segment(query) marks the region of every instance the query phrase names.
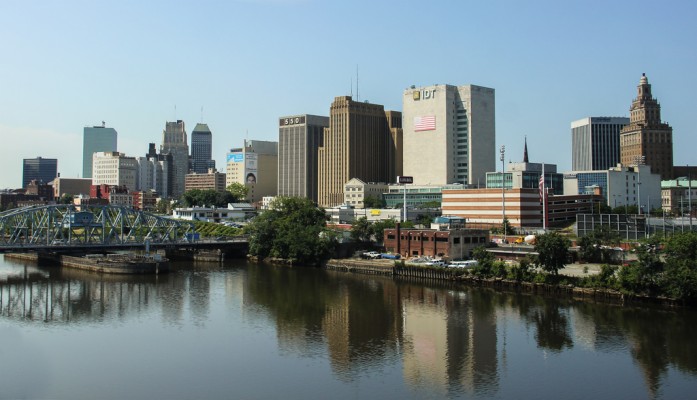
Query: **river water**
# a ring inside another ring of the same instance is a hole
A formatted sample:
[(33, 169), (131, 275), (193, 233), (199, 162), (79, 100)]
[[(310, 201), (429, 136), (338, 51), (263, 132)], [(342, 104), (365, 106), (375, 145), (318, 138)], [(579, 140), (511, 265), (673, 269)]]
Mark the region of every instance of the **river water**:
[(226, 264), (178, 264), (173, 272), (155, 277), (119, 277), (37, 266), (29, 262), (0, 260), (0, 399), (439, 399), (443, 398), (520, 399), (688, 399), (697, 397), (697, 315), (694, 311), (614, 306), (507, 293), (440, 282), (360, 275), (309, 268), (289, 268), (236, 261)]

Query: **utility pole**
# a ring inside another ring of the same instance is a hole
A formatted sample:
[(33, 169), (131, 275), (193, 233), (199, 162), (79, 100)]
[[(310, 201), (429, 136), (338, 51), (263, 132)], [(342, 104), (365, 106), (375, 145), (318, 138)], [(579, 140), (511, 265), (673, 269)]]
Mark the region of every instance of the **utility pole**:
[(506, 241), (506, 234), (507, 234), (505, 206), (505, 168), (504, 164), (505, 156), (505, 145), (501, 145), (500, 150), (500, 159), (502, 167), (501, 175), (502, 179), (502, 220), (503, 234), (503, 238), (504, 244)]

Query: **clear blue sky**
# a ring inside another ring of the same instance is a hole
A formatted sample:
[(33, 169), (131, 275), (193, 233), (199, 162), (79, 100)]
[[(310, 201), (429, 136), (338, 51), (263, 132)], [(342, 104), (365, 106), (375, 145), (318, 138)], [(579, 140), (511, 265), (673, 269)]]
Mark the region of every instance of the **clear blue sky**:
[(149, 142), (160, 144), (165, 120), (184, 119), (189, 134), (202, 115), (214, 134), (214, 158), (222, 169), (226, 150), (242, 145), (243, 139), (278, 140), (277, 117), (303, 113), (327, 115), (332, 98), (350, 93), (358, 65), (360, 99), (385, 105), (386, 109), (401, 110), (402, 91), (410, 85), (475, 84), (496, 89), (497, 144), (508, 147), (507, 160), (522, 160), (523, 136), (527, 135), (531, 162), (556, 163), (562, 171), (571, 167), (570, 122), (588, 116), (627, 116), (641, 74), (645, 72), (662, 107), (662, 118), (674, 128), (674, 151), (676, 164), (697, 164), (694, 113), (697, 83), (697, 1), (392, 1), (270, 0), (222, 1), (50, 1), (2, 0), (0, 6), (0, 188), (21, 186), (21, 159), (39, 156), (58, 158), (60, 175), (75, 178), (81, 173), (82, 127), (104, 122), (118, 131), (118, 150), (134, 157), (145, 153)]

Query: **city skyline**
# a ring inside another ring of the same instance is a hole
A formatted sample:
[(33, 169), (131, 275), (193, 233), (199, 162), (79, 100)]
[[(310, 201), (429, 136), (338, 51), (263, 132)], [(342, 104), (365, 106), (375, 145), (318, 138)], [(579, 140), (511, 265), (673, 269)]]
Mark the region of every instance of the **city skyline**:
[[(311, 114), (328, 116), (332, 99), (343, 94), (402, 112), (402, 92), (410, 86), (475, 84), (496, 89), (496, 146), (507, 145), (506, 161), (519, 161), (525, 135), (533, 159), (559, 165), (560, 172), (572, 169), (569, 123), (590, 115), (627, 117), (638, 79), (645, 72), (661, 105), (662, 119), (673, 127), (674, 165), (697, 164), (689, 149), (693, 132), (690, 110), (692, 92), (697, 88), (697, 59), (690, 38), (695, 36), (697, 5), (679, 0), (664, 8), (650, 2), (587, 2), (582, 4), (494, 2), (483, 4), (436, 2), (425, 8), (417, 2), (344, 4), (297, 0), (248, 0), (219, 4), (215, 2), (172, 4), (163, 2), (103, 4), (72, 2), (36, 5), (20, 3), (0, 4), (0, 49), (8, 56), (0, 68), (0, 136), (13, 139), (0, 148), (0, 188), (15, 188), (21, 185), (22, 158), (58, 158), (61, 177), (79, 177), (82, 170), (80, 146), (83, 128), (104, 122), (119, 132), (119, 152), (138, 157), (148, 142), (160, 143), (163, 122), (183, 120), (188, 124), (207, 123), (215, 134), (213, 157), (219, 166), (225, 165), (225, 152), (245, 139), (278, 141), (278, 118), (285, 115)], [(322, 62), (312, 64), (305, 49), (312, 49)], [(640, 57), (622, 56), (640, 47)]]

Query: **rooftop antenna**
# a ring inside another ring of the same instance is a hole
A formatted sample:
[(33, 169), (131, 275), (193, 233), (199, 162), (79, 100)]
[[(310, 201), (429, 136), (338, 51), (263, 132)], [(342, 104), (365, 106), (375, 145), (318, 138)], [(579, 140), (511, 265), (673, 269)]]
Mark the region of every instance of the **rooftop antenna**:
[(359, 88), (358, 83), (359, 85), (358, 72), (358, 63), (356, 66), (356, 99), (358, 102), (359, 98)]
[(203, 106), (201, 106), (201, 123), (203, 123)]
[(350, 85), (350, 96), (353, 97), (353, 80), (351, 76)]
[(178, 120), (177, 119), (177, 108), (175, 103), (174, 108), (174, 121)]

